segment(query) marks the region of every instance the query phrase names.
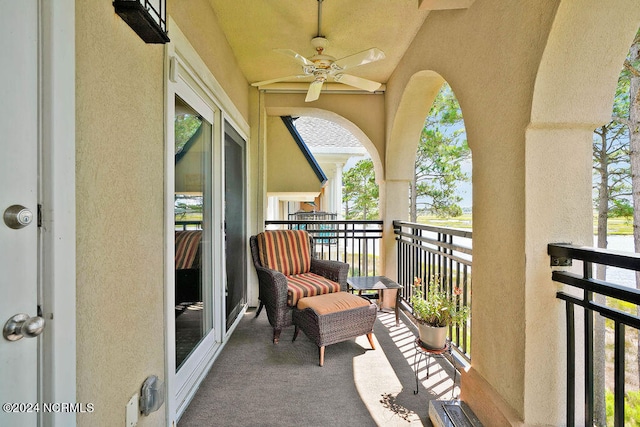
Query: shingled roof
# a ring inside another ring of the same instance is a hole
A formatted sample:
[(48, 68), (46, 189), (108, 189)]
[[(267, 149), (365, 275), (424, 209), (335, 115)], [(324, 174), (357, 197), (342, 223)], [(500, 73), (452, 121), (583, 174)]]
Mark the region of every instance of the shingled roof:
[(363, 147), (353, 134), (343, 127), (333, 122), (319, 118), (302, 116), (294, 120), (294, 124), (299, 134), (312, 151), (316, 148), (330, 148)]

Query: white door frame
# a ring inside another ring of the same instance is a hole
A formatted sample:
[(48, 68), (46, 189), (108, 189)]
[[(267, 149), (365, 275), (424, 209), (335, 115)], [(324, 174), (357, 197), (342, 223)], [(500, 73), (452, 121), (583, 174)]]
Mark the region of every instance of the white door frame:
[[(41, 389), (41, 402), (58, 403), (77, 401), (76, 388), (76, 284), (75, 129), (75, 0), (40, 0), (40, 22), (41, 72), (40, 87), (41, 171), (42, 177), (39, 202), (42, 206), (42, 299), (43, 315), (47, 324), (43, 334), (45, 355), (41, 363), (43, 374)], [(76, 426), (76, 413), (43, 413), (43, 424), (49, 426)]]
[[(241, 315), (231, 328), (225, 332), (224, 282), (224, 239), (222, 227), (223, 222), (224, 160), (223, 144), (225, 119), (248, 141), (249, 126), (228, 96), (170, 16), (168, 24), (171, 41), (165, 47), (165, 100), (166, 104), (165, 133), (166, 144), (165, 167), (165, 303), (166, 391), (166, 410), (168, 426), (176, 422), (186, 408), (223, 347), (226, 339), (240, 321)], [(177, 375), (175, 370), (174, 281), (175, 273), (173, 235), (175, 227), (173, 214), (174, 204), (174, 181), (173, 128), (175, 94), (182, 97), (190, 92), (192, 96), (185, 100), (194, 107), (201, 102), (214, 112), (213, 149), (213, 234), (212, 239), (217, 250), (213, 255), (213, 318), (214, 331), (200, 343), (181, 369), (181, 375)]]

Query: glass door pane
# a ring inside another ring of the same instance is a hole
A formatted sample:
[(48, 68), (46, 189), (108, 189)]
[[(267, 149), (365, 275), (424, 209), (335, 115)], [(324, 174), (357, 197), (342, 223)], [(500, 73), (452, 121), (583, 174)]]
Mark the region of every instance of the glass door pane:
[(246, 257), (245, 172), (245, 142), (241, 137), (229, 124), (225, 122), (225, 233), (226, 255), (226, 324), (228, 329), (235, 320), (246, 300)]
[(180, 369), (187, 358), (212, 328), (211, 270), (212, 232), (212, 124), (205, 120), (183, 100), (176, 96), (175, 105), (175, 202), (174, 207), (175, 229), (175, 328), (176, 350), (176, 371)]

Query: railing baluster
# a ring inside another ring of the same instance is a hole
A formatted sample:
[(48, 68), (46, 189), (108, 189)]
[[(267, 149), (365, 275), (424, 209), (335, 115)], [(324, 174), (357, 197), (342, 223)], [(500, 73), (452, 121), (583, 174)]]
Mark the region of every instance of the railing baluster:
[[(594, 362), (593, 331), (594, 317), (593, 311), (587, 309), (584, 314), (585, 318), (585, 335), (584, 339), (585, 351), (585, 419), (586, 425), (593, 425), (594, 415), (594, 378), (593, 374)], [(592, 276), (592, 263), (588, 262), (584, 262), (583, 267), (583, 277), (589, 280)], [(584, 297), (585, 301), (592, 301), (593, 297), (592, 292), (584, 290)]]
[(614, 427), (624, 427), (624, 410), (625, 388), (625, 325), (620, 322), (615, 322), (615, 327), (614, 332), (615, 336), (614, 343), (614, 421)]
[(567, 349), (567, 409), (566, 418), (568, 427), (572, 427), (575, 426), (575, 363), (572, 362), (575, 360), (575, 330), (574, 309), (574, 305), (567, 301), (566, 306), (567, 339), (566, 343)]

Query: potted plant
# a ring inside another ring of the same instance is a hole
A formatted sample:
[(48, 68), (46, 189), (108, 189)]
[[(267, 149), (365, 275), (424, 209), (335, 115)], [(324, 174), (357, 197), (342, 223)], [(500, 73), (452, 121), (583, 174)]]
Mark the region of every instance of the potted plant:
[(422, 288), (422, 278), (414, 277), (414, 284), (413, 293), (410, 300), (413, 310), (413, 315), (416, 321), (419, 332), (420, 340), (425, 347), (431, 349), (441, 349), (445, 347), (448, 326), (464, 323), (469, 316), (469, 307), (460, 302), (461, 288), (455, 287), (448, 293), (437, 276), (430, 281), (425, 297)]

